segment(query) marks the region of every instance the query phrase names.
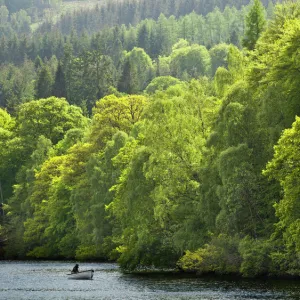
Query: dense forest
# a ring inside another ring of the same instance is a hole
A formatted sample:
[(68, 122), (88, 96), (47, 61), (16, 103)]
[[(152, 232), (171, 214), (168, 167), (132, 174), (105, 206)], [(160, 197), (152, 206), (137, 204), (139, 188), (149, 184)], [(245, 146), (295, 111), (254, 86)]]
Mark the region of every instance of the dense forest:
[[(300, 276), (300, 173), (300, 102), (299, 52), (300, 30), (300, 2), (245, 1), (167, 0), (114, 1), (64, 14), (55, 19), (47, 19), (32, 30), (33, 7), (37, 8), (37, 21), (46, 7), (38, 7), (39, 1), (15, 1), (21, 6), (11, 6), (0, 0), (0, 171), (0, 256), (6, 259), (64, 259), (117, 261), (124, 271), (137, 271), (147, 268), (174, 268), (186, 272), (226, 274), (237, 274), (247, 277), (262, 276)], [(47, 8), (59, 7), (63, 1), (48, 1)]]

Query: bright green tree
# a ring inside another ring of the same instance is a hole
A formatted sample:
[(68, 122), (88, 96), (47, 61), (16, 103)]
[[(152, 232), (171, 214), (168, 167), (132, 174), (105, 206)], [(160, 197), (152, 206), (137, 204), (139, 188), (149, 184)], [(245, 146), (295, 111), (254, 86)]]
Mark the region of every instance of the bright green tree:
[(129, 133), (133, 125), (140, 120), (144, 109), (147, 103), (147, 98), (143, 96), (135, 95), (131, 95), (118, 98), (114, 95), (110, 95), (103, 98), (97, 102), (95, 107), (93, 111), (92, 125), (90, 131), (90, 141), (98, 147), (103, 149), (106, 144), (112, 137), (117, 131), (123, 131)]
[[(35, 234), (31, 234), (34, 242), (30, 239), (31, 233), (26, 233), (29, 238), (27, 242), (23, 243), (24, 226), (25, 222), (25, 233), (28, 227), (29, 232), (36, 228), (35, 224), (45, 217), (42, 211), (43, 200), (47, 200), (49, 195), (41, 196), (39, 191), (35, 194), (36, 171), (40, 170), (45, 160), (47, 160), (52, 150), (52, 143), (56, 144), (59, 140), (63, 138), (67, 130), (75, 127), (84, 128), (87, 124), (86, 118), (82, 116), (80, 109), (70, 106), (65, 100), (52, 97), (48, 99), (43, 99), (26, 103), (20, 106), (16, 120), (16, 124), (15, 137), (7, 143), (8, 147), (15, 150), (10, 152), (9, 159), (14, 159), (15, 154), (19, 158), (13, 163), (17, 164), (14, 168), (16, 175), (13, 195), (8, 201), (7, 212), (9, 223), (9, 238), (15, 239), (15, 244), (9, 244), (7, 253), (12, 257), (24, 257), (35, 245), (43, 243), (38, 238), (34, 238)], [(51, 186), (55, 184), (48, 181), (46, 184)], [(41, 221), (41, 225), (36, 227), (45, 226), (45, 222)], [(34, 218), (36, 211), (41, 212)], [(48, 193), (44, 189), (41, 193)], [(31, 200), (33, 196), (37, 200)], [(34, 222), (30, 221), (33, 217)]]
[(216, 90), (219, 97), (225, 96), (224, 95), (225, 93), (228, 88), (233, 82), (233, 78), (229, 71), (226, 69), (222, 67), (219, 67), (216, 71), (215, 77), (214, 78)]
[(283, 251), (272, 253), (273, 263), (281, 272), (286, 272), (292, 274), (299, 275), (300, 265), (299, 267), (300, 231), (300, 209), (299, 196), (300, 192), (299, 187), (299, 160), (300, 154), (299, 149), (300, 139), (299, 141), (300, 121), (298, 116), (290, 129), (286, 129), (282, 134), (278, 142), (274, 149), (275, 151), (273, 159), (268, 163), (264, 174), (271, 179), (276, 179), (281, 185), (283, 192), (283, 197), (280, 202), (275, 204), (276, 214), (280, 221), (276, 225), (276, 233), (274, 236), (279, 240), (281, 237), (284, 247)]
[(208, 51), (204, 46), (194, 45), (191, 46), (185, 47), (177, 49), (176, 48), (172, 51), (170, 65), (171, 75), (175, 77), (183, 80), (187, 80), (191, 78), (196, 78), (200, 76), (211, 76), (211, 59)]
[[(72, 198), (75, 203), (75, 213), (78, 231), (78, 237), (80, 240), (80, 245), (76, 251), (76, 257), (83, 259), (106, 259), (110, 257), (112, 251), (115, 247), (115, 243), (113, 239), (113, 229), (115, 226), (115, 219), (110, 217), (105, 207), (112, 202), (114, 194), (111, 188), (117, 183), (121, 171), (119, 167), (114, 164), (114, 158), (127, 141), (128, 137), (126, 133), (119, 131), (113, 136), (111, 141), (108, 141), (104, 150), (93, 154), (90, 158), (87, 164), (87, 183), (82, 180), (82, 184), (78, 186), (74, 193)], [(83, 194), (87, 195), (91, 194), (90, 202), (86, 200), (87, 196), (83, 197)]]
[(66, 100), (62, 98), (50, 97), (50, 98), (31, 101), (20, 106), (17, 118), (18, 134), (29, 142), (28, 148), (34, 148), (36, 139), (41, 135), (43, 135), (49, 139), (55, 144), (62, 139), (66, 131), (75, 127), (81, 128), (87, 125), (87, 119), (83, 116), (80, 108), (70, 105)]
[[(14, 243), (9, 243), (6, 249), (7, 257), (11, 258), (14, 257), (24, 258), (27, 252), (30, 248), (28, 244), (23, 240), (25, 228), (24, 223), (32, 216), (34, 209), (30, 199), (33, 194), (33, 189), (35, 182), (35, 172), (40, 169), (42, 164), (48, 157), (51, 153), (52, 145), (51, 141), (42, 136), (39, 136), (36, 147), (26, 164), (18, 172), (16, 180), (17, 182), (14, 186), (13, 196), (8, 200), (7, 209), (8, 223), (7, 227), (9, 232), (9, 238), (13, 239)], [(39, 233), (40, 226), (36, 226), (35, 228)]]
[(179, 80), (176, 78), (169, 76), (161, 76), (153, 79), (150, 84), (149, 84), (145, 90), (145, 92), (149, 94), (153, 94), (157, 91), (163, 91), (170, 87), (171, 86), (178, 84), (180, 84), (180, 80)]
[(138, 127), (137, 143), (128, 144), (115, 158), (116, 162), (125, 166), (117, 183), (113, 189), (116, 193), (114, 199), (109, 207), (116, 219), (117, 228), (115, 234), (115, 239), (120, 245), (117, 249), (121, 256), (119, 260), (123, 268), (133, 269), (138, 267), (151, 265), (160, 266), (173, 266), (180, 255), (188, 248), (195, 248), (205, 240), (206, 230), (204, 224), (204, 220), (199, 217), (201, 209), (200, 201), (197, 196), (199, 192), (199, 170), (204, 148), (205, 140), (215, 119), (218, 102), (205, 95), (205, 82), (199, 83), (194, 81), (187, 87), (177, 85), (169, 87), (165, 92), (155, 94), (144, 115), (144, 121)]
[(0, 173), (1, 191), (3, 199), (0, 200), (6, 202), (9, 197), (11, 193), (12, 187), (14, 180), (14, 174), (16, 170), (17, 159), (19, 152), (19, 150), (17, 146), (15, 132), (14, 133), (15, 125), (15, 121), (13, 117), (6, 111), (0, 108)]

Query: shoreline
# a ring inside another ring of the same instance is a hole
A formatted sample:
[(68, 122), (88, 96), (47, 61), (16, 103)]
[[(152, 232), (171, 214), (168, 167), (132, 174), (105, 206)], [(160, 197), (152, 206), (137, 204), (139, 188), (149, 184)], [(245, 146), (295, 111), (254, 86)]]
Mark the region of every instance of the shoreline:
[[(184, 271), (177, 269), (162, 269), (146, 268), (138, 270), (128, 271), (120, 268), (120, 270), (123, 274), (141, 277), (153, 277), (176, 278), (189, 278), (214, 279), (221, 279), (230, 281), (232, 280), (237, 281), (242, 280), (265, 281), (273, 280), (292, 281), (300, 281), (300, 276), (287, 274), (280, 275), (270, 274), (266, 274), (254, 277), (245, 277), (240, 274), (236, 273), (230, 273), (224, 274), (213, 272), (209, 272), (203, 273), (196, 271)], [(64, 263), (68, 262), (73, 263), (78, 262), (82, 264), (87, 263), (114, 264), (119, 265), (116, 261), (100, 260), (88, 260), (64, 259), (3, 259), (0, 258), (0, 262), (38, 262), (60, 262)]]

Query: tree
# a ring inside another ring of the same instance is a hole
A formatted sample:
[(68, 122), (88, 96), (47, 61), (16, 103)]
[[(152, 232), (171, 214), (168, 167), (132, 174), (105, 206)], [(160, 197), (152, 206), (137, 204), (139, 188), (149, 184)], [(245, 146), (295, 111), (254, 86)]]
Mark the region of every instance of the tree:
[(64, 53), (62, 61), (63, 68), (65, 76), (67, 98), (70, 103), (74, 103), (76, 101), (73, 101), (72, 96), (72, 92), (74, 81), (74, 62), (73, 51), (74, 51), (73, 47), (70, 43), (66, 43), (64, 47)]
[(41, 68), (39, 72), (38, 77), (36, 84), (36, 97), (37, 99), (46, 98), (50, 97), (52, 94), (53, 78), (51, 72), (49, 68), (45, 63)]
[(227, 56), (228, 56), (229, 48), (230, 46), (226, 44), (218, 44), (210, 49), (209, 52), (211, 57), (212, 71), (213, 76), (218, 68), (219, 67), (225, 67), (225, 69), (228, 65)]
[[(267, 160), (271, 159), (273, 152), (273, 146), (278, 140), (281, 134), (282, 130), (291, 126), (295, 119), (295, 115), (299, 115), (300, 109), (297, 97), (299, 90), (299, 81), (298, 70), (297, 49), (297, 41), (299, 38), (299, 25), (300, 6), (298, 2), (290, 2), (283, 5), (277, 4), (274, 19), (270, 21), (269, 25), (256, 45), (256, 59), (251, 61), (251, 67), (248, 73), (249, 82), (253, 88), (255, 88), (260, 95), (259, 100), (261, 104), (261, 109), (258, 115), (262, 127), (265, 131), (265, 152)], [(263, 83), (261, 86), (259, 82)]]
[(15, 12), (21, 9), (26, 9), (31, 7), (32, 1), (30, 0), (5, 0), (5, 4), (8, 8), (10, 12)]
[[(12, 197), (8, 200), (7, 207), (8, 228), (9, 234), (9, 238), (12, 238), (15, 242), (6, 248), (7, 256), (11, 258), (13, 257), (24, 258), (28, 249), (28, 244), (23, 240), (24, 234), (24, 223), (26, 223), (27, 219), (31, 217), (33, 212), (33, 207), (30, 201), (32, 194), (35, 181), (35, 171), (40, 169), (41, 165), (47, 158), (50, 155), (52, 146), (51, 141), (42, 136), (40, 136), (37, 142), (37, 146), (27, 161), (18, 172), (17, 181), (14, 187), (14, 192)], [(34, 228), (38, 233), (39, 231), (41, 225)], [(43, 223), (40, 218), (39, 220), (42, 225)]]
[(245, 35), (243, 41), (243, 46), (247, 48), (249, 50), (254, 50), (257, 41), (261, 34), (264, 29), (266, 23), (265, 16), (265, 10), (260, 0), (254, 0), (254, 2), (249, 12), (246, 17), (246, 24)]
[(143, 96), (135, 95), (131, 95), (122, 97), (118, 97), (114, 95), (108, 95), (103, 98), (97, 102), (95, 107), (93, 111), (93, 115), (90, 133), (90, 140), (94, 145), (98, 147), (103, 148), (106, 144), (112, 137), (117, 131), (123, 131), (129, 133), (133, 125), (140, 120), (145, 107), (147, 103), (147, 99)]
[(256, 238), (257, 238), (258, 225), (262, 226), (262, 220), (259, 213), (258, 194), (258, 180), (251, 164), (251, 150), (244, 144), (240, 144), (236, 147), (231, 147), (227, 149), (220, 154), (219, 171), (222, 182), (223, 183), (219, 190), (220, 204), (221, 210), (216, 220), (220, 232), (232, 235), (244, 233)]
[(32, 62), (26, 59), (23, 64), (18, 67), (11, 64), (1, 67), (1, 74), (0, 79), (2, 95), (0, 95), (0, 99), (2, 106), (8, 108), (10, 112), (17, 110), (18, 105), (23, 103), (34, 99), (34, 84), (35, 76), (34, 67)]
[(84, 128), (88, 123), (87, 119), (83, 117), (81, 109), (77, 107), (69, 105), (69, 104), (65, 99), (61, 98), (52, 97), (50, 98), (31, 101), (20, 106), (18, 113), (17, 119), (18, 133), (22, 138), (28, 142), (27, 147), (31, 149), (34, 149), (37, 138), (42, 135), (51, 140), (54, 145), (63, 138), (65, 133), (72, 128)]
[(9, 12), (6, 6), (3, 5), (2, 7), (0, 2), (0, 25), (1, 27), (6, 25), (6, 24), (8, 21)]
[[(11, 156), (17, 151), (18, 156), (17, 175), (13, 196), (9, 199), (8, 204), (9, 225), (10, 237), (14, 239), (17, 243), (9, 245), (8, 252), (11, 257), (23, 257), (30, 251), (36, 249), (30, 255), (37, 257), (56, 257), (60, 250), (65, 256), (67, 252), (66, 249), (70, 250), (67, 238), (63, 239), (63, 234), (59, 244), (54, 243), (55, 236), (50, 229), (45, 233), (47, 226), (54, 226), (54, 216), (48, 210), (48, 200), (58, 197), (62, 203), (69, 200), (68, 196), (70, 192), (65, 186), (60, 178), (55, 177), (63, 170), (63, 161), (68, 165), (64, 168), (70, 173), (68, 163), (73, 164), (66, 159), (59, 157), (50, 161), (47, 165), (46, 163), (53, 154), (52, 144), (56, 145), (64, 136), (69, 129), (76, 128), (83, 129), (87, 124), (87, 119), (83, 117), (80, 109), (69, 105), (65, 99), (60, 99), (53, 97), (52, 98), (37, 100), (26, 103), (19, 107), (16, 123), (17, 128), (16, 133), (19, 138), (13, 143), (7, 143), (13, 145), (15, 149)], [(55, 208), (53, 214), (58, 216), (58, 210), (63, 220), (67, 209), (61, 210), (60, 206), (53, 204)], [(41, 178), (37, 177), (40, 170), (42, 173)], [(55, 224), (63, 221), (59, 217)], [(66, 228), (73, 229), (67, 223)], [(81, 164), (78, 164), (78, 168), (81, 169)], [(68, 176), (70, 182), (72, 176)], [(43, 246), (44, 248), (34, 248)], [(68, 182), (69, 187), (72, 184)], [(68, 202), (64, 204), (67, 207)], [(51, 177), (54, 176), (56, 180)]]
[(149, 94), (153, 94), (157, 91), (163, 91), (170, 87), (171, 86), (182, 83), (181, 82), (181, 81), (176, 78), (169, 76), (161, 76), (153, 79), (150, 84), (149, 84), (145, 90), (145, 92)]
[(34, 61), (34, 66), (36, 70), (38, 70), (43, 66), (43, 62), (39, 55), (37, 56), (36, 57)]
[(171, 57), (165, 57), (159, 56), (157, 62), (157, 72), (156, 70), (157, 76), (169, 76), (171, 73), (170, 69), (170, 65)]
[(233, 83), (233, 78), (231, 74), (225, 68), (221, 67), (220, 66), (217, 70), (214, 78), (216, 90), (219, 97), (223, 97), (227, 88)]
[(15, 135), (15, 119), (10, 116), (6, 111), (0, 108), (0, 180), (2, 192), (2, 196), (5, 202), (11, 196), (13, 181), (14, 183), (14, 175), (16, 171), (16, 166), (18, 162), (19, 150), (17, 144), (13, 142)]
[(267, 11), (267, 15), (268, 19), (272, 19), (274, 16), (274, 5), (273, 0), (269, 0), (268, 2)]
[[(112, 138), (112, 140), (107, 142), (104, 150), (93, 154), (90, 158), (87, 164), (87, 179), (86, 183), (78, 186), (73, 195), (73, 201), (76, 201), (76, 208), (75, 212), (78, 225), (78, 236), (80, 240), (80, 245), (76, 252), (76, 257), (82, 259), (101, 258), (101, 259), (110, 257), (112, 251), (116, 246), (114, 241), (113, 230), (116, 226), (114, 218), (110, 218), (109, 213), (106, 208), (113, 200), (114, 193), (111, 189), (117, 182), (120, 176), (121, 169), (114, 162), (114, 158), (125, 145), (129, 138), (126, 133), (119, 131)], [(90, 192), (91, 196), (90, 201), (82, 200), (82, 193), (87, 190), (85, 194)]]
[(274, 148), (275, 152), (272, 160), (268, 162), (267, 167), (262, 173), (272, 179), (277, 180), (280, 184), (283, 192), (281, 200), (277, 203), (275, 205), (276, 214), (280, 221), (277, 223), (274, 236), (278, 239), (277, 244), (280, 244), (280, 238), (283, 242), (284, 249), (277, 253), (273, 252), (272, 256), (275, 266), (282, 272), (286, 272), (292, 274), (299, 275), (299, 267), (298, 254), (300, 247), (300, 231), (300, 209), (299, 196), (300, 192), (299, 188), (300, 184), (299, 179), (299, 161), (300, 155), (299, 148), (300, 142), (299, 138), (300, 126), (300, 118), (297, 117), (291, 128), (284, 130), (277, 144)]
[(215, 117), (217, 103), (205, 95), (205, 81), (201, 82), (193, 81), (186, 87), (178, 85), (172, 86), (164, 92), (155, 94), (145, 111), (143, 119), (135, 128), (137, 139), (126, 145), (114, 159), (117, 164), (121, 164), (123, 169), (119, 180), (113, 188), (115, 196), (109, 207), (116, 219), (115, 240), (119, 242), (120, 262), (122, 267), (126, 269), (134, 269), (141, 266), (172, 266), (185, 249), (195, 248), (205, 241), (206, 231), (200, 201), (198, 197), (200, 183), (199, 178), (199, 170), (204, 149), (205, 138), (209, 133)]
[(153, 77), (154, 70), (151, 59), (143, 49), (139, 48), (135, 48), (126, 54), (123, 69), (122, 75), (119, 82), (119, 88), (121, 92), (134, 93), (138, 93), (144, 90)]
[(175, 77), (183, 80), (187, 80), (191, 78), (196, 78), (200, 76), (211, 76), (211, 59), (208, 50), (204, 46), (196, 45), (186, 47), (173, 50), (171, 56), (170, 67), (171, 71), (171, 75)]
[(66, 88), (65, 73), (64, 75), (63, 67), (61, 63), (59, 63), (56, 71), (55, 78), (52, 91), (52, 95), (61, 98), (66, 98), (67, 95)]
[(31, 18), (27, 13), (25, 10), (21, 9), (15, 13), (12, 13), (10, 17), (12, 26), (15, 31), (20, 34), (27, 34), (31, 32), (30, 23), (31, 25)]
[(244, 64), (245, 58), (244, 58), (242, 53), (236, 46), (230, 45), (228, 49), (227, 59), (228, 69), (232, 76), (234, 80), (235, 81), (243, 79), (244, 71), (245, 71)]
[(163, 55), (169, 55), (171, 51), (172, 44), (174, 43), (173, 34), (173, 32), (171, 26), (169, 26), (169, 21), (171, 21), (171, 19), (168, 20), (163, 14), (160, 14), (157, 21), (155, 34), (156, 46), (158, 54)]
[(150, 25), (150, 21), (146, 20), (145, 22), (141, 24), (138, 30), (137, 37), (137, 46), (144, 49), (147, 53), (149, 53), (150, 47), (150, 38), (151, 32)]

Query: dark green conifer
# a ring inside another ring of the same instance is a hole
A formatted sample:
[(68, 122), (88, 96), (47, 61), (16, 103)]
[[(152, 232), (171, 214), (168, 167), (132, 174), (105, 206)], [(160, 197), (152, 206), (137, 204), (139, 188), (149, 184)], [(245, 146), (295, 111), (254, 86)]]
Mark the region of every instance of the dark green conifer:
[(63, 71), (63, 68), (60, 62), (59, 62), (57, 70), (55, 75), (55, 79), (53, 87), (52, 94), (53, 95), (57, 97), (62, 97), (66, 98), (66, 88), (65, 75)]
[(250, 50), (253, 50), (259, 37), (265, 26), (266, 22), (265, 15), (265, 11), (263, 6), (260, 0), (254, 0), (253, 6), (251, 8), (247, 16), (246, 17), (246, 26), (245, 35), (243, 41), (243, 46)]
[(50, 97), (52, 93), (52, 89), (53, 79), (51, 73), (51, 72), (48, 66), (44, 64), (39, 72), (36, 87), (36, 97), (37, 99), (46, 98)]

